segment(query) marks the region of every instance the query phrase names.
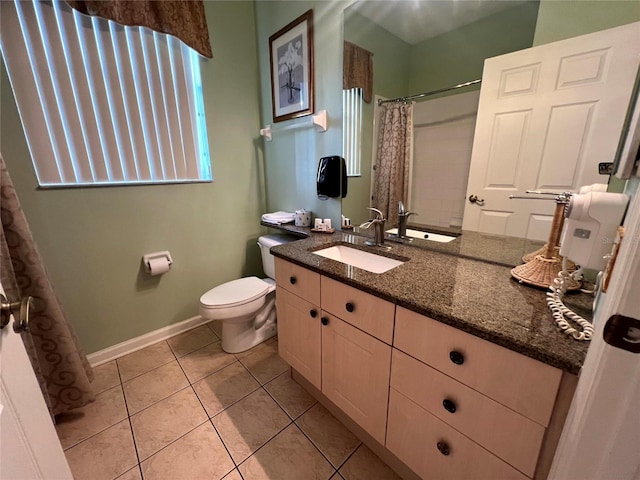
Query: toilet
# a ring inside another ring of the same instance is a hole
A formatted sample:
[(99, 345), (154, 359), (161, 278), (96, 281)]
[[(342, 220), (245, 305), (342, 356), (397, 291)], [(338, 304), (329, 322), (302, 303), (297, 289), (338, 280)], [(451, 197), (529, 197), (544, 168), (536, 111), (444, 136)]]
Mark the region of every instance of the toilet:
[(270, 251), (271, 247), (299, 239), (291, 236), (274, 234), (259, 237), (258, 244), (261, 250), (263, 269), (268, 278), (262, 279), (254, 276), (237, 279), (215, 287), (203, 294), (200, 298), (199, 312), (202, 317), (211, 320), (222, 320), (222, 347), (225, 352), (232, 353), (240, 353), (272, 337), (277, 334), (275, 299), (275, 273), (274, 258)]

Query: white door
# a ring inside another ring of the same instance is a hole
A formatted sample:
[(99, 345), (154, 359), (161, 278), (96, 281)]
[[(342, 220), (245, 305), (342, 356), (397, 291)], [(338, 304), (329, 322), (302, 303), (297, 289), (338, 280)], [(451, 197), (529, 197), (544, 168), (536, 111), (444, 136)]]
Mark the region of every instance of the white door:
[[(526, 190), (576, 191), (578, 187), (595, 183), (606, 183), (608, 176), (598, 175), (598, 163), (613, 162), (638, 67), (640, 52), (640, 21), (632, 24), (495, 57), (485, 61), (463, 225), (467, 230), (544, 240), (548, 238), (551, 220), (555, 206), (554, 202), (537, 200), (510, 200), (509, 195), (525, 195)], [(472, 194), (485, 202), (470, 203), (468, 199)]]
[[(13, 317), (10, 323), (0, 331), (0, 480), (60, 480), (73, 478), (44, 400), (20, 336), (13, 331)], [(4, 294), (1, 283), (0, 292)]]
[[(640, 238), (640, 193), (636, 193), (624, 222), (625, 234), (611, 279), (609, 290), (599, 303), (594, 319), (595, 329), (549, 476), (549, 480), (581, 479), (586, 480), (614, 479), (619, 480), (640, 480), (640, 347), (640, 295), (640, 250), (637, 243)], [(615, 314), (631, 318), (629, 325), (617, 330), (618, 335), (607, 334), (608, 339), (618, 340), (620, 347), (611, 345), (612, 341), (604, 342), (605, 332), (611, 332), (610, 318)]]

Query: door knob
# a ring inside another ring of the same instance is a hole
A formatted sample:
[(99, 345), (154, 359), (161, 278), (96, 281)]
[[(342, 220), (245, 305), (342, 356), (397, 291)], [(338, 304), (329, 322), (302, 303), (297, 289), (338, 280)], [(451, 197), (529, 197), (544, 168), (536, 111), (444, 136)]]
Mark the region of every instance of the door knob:
[(0, 324), (0, 328), (4, 328), (9, 323), (11, 315), (14, 315), (14, 323), (13, 328), (16, 333), (20, 333), (28, 330), (28, 326), (31, 309), (33, 308), (33, 297), (29, 296), (23, 298), (19, 301), (10, 303), (4, 295), (0, 294), (0, 303), (1, 309)]
[(484, 202), (485, 203), (484, 199), (480, 199), (475, 195), (471, 194), (468, 199), (470, 203), (474, 203), (480, 206), (484, 206)]

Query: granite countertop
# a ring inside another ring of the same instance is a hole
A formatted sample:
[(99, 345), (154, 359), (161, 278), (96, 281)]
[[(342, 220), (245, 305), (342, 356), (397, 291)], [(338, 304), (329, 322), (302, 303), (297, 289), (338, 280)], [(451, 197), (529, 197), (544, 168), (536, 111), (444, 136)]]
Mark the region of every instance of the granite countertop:
[[(522, 263), (522, 258), (525, 254), (533, 252), (543, 247), (545, 242), (514, 237), (510, 237), (452, 228), (438, 227), (416, 223), (409, 223), (408, 228), (434, 233), (457, 236), (450, 242), (446, 243), (414, 238), (409, 241), (394, 239), (387, 234), (386, 238), (391, 242), (397, 242), (421, 248), (473, 259), (477, 259), (501, 265), (513, 267)], [(274, 225), (262, 222), (261, 225), (285, 231), (294, 235), (305, 237), (312, 233), (310, 227), (298, 227), (293, 224)], [(372, 232), (355, 227), (353, 231), (355, 235), (371, 237)], [(352, 233), (344, 229), (343, 233)]]
[[(573, 374), (577, 374), (583, 363), (589, 343), (576, 341), (561, 332), (556, 326), (546, 304), (546, 295), (544, 290), (522, 285), (511, 278), (510, 267), (397, 243), (385, 242), (385, 248), (364, 246), (365, 237), (339, 232), (331, 234), (314, 233), (299, 227), (298, 235), (309, 235), (303, 239), (271, 248), (271, 254), (390, 301), (396, 304)], [(348, 243), (355, 247), (393, 257), (403, 257), (409, 260), (405, 263), (382, 274), (376, 274), (316, 255), (310, 251), (342, 243)], [(575, 294), (564, 297), (567, 306), (586, 318), (590, 318), (592, 297), (584, 294)]]

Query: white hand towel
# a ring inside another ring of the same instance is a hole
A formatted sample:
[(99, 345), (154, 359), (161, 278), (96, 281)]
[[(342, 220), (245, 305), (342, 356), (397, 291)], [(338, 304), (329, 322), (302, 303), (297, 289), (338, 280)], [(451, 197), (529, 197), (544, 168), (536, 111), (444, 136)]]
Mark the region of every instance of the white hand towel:
[(262, 215), (262, 221), (266, 223), (277, 224), (281, 224), (290, 223), (295, 220), (295, 213), (281, 211), (270, 213), (266, 213)]

